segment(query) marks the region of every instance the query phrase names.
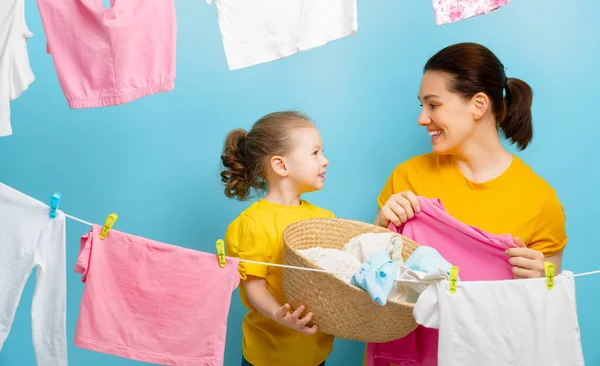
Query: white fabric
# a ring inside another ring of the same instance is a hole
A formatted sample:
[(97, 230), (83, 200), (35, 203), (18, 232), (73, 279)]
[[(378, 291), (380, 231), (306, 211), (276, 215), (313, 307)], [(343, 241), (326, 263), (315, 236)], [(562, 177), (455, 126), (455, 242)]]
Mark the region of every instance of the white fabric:
[(458, 282), (455, 294), (449, 293), (449, 282), (445, 280), (438, 281), (430, 285), (420, 296), (414, 308), (414, 315), (417, 322), (426, 327), (439, 329), (438, 366), (476, 365), (480, 366), (517, 365), (569, 366), (584, 365), (577, 314), (574, 277), (570, 271), (564, 271), (555, 277), (553, 290), (546, 289), (546, 278), (497, 281), (476, 281)]
[[(366, 233), (353, 238), (344, 246), (342, 250), (319, 247), (310, 248), (298, 251), (312, 262), (350, 284), (353, 275), (359, 271), (363, 262), (368, 259), (378, 250), (383, 250), (389, 253), (392, 261), (399, 269), (397, 280), (387, 298), (389, 300), (415, 302), (420, 293), (424, 291), (429, 282), (449, 278), (448, 274), (443, 269), (433, 270), (428, 273), (412, 270), (405, 266), (402, 256), (403, 243), (401, 236), (395, 233)], [(408, 281), (424, 281), (417, 283), (412, 283)], [(426, 255), (422, 260), (427, 261)]]
[(33, 35), (27, 27), (25, 20), (24, 4), (24, 0), (2, 0), (0, 3), (0, 136), (7, 136), (12, 134), (12, 130), (10, 118), (10, 102), (18, 98), (28, 87), (34, 80), (34, 75), (30, 67), (29, 58), (27, 48), (27, 39)]
[[(229, 69), (234, 70), (271, 61), (285, 57), (323, 45), (331, 41), (351, 35), (357, 31), (357, 7), (356, 0), (253, 0), (249, 1), (231, 0), (215, 0), (220, 30)], [(214, 0), (205, 0), (210, 5)]]
[(50, 219), (48, 206), (5, 185), (0, 182), (0, 350), (7, 337), (25, 284), (33, 268), (37, 267), (35, 291), (33, 297), (31, 310), (33, 343), (38, 366), (67, 366), (66, 320), (66, 296), (65, 215), (59, 210), (55, 219)]
[[(426, 272), (412, 270), (406, 266), (403, 265), (399, 267), (399, 272), (397, 278), (397, 282), (390, 293), (388, 299), (399, 301), (403, 301), (411, 303), (415, 303), (422, 292), (428, 287), (430, 283), (443, 279), (449, 279), (449, 274), (442, 269), (433, 270)], [(408, 282), (412, 280), (417, 282)]]
[(319, 247), (314, 247), (298, 251), (304, 256), (312, 262), (317, 265), (348, 283), (350, 283), (354, 274), (360, 270), (362, 262), (352, 254), (350, 253), (335, 249)]
[(403, 242), (401, 236), (390, 231), (389, 233), (368, 233), (362, 234), (353, 238), (344, 246), (342, 250), (350, 253), (356, 257), (361, 263), (370, 258), (377, 250), (383, 250), (388, 252), (393, 263), (400, 267), (404, 262), (402, 255)]

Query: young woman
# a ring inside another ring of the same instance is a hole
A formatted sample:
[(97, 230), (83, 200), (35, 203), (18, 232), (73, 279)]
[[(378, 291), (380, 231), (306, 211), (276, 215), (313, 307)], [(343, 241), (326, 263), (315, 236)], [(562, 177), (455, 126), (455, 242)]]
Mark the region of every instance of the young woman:
[[(506, 250), (516, 278), (531, 278), (544, 276), (544, 260), (554, 262), (556, 271), (560, 271), (563, 250), (567, 242), (564, 211), (555, 190), (518, 157), (506, 151), (501, 143), (501, 134), (523, 151), (530, 143), (533, 136), (531, 108), (533, 94), (529, 85), (520, 79), (507, 77), (503, 65), (491, 51), (482, 45), (462, 42), (443, 49), (433, 56), (425, 65), (418, 97), (423, 106), (417, 123), (431, 136), (432, 153), (416, 156), (397, 166), (382, 189), (378, 201), (380, 207), (374, 223), (385, 227), (391, 222), (398, 225), (412, 218), (420, 209), (416, 195), (440, 199), (448, 212), (460, 221), (494, 234), (511, 234), (517, 247)], [(422, 344), (417, 340), (420, 365), (436, 365), (437, 344)], [(406, 339), (397, 340), (400, 349)]]

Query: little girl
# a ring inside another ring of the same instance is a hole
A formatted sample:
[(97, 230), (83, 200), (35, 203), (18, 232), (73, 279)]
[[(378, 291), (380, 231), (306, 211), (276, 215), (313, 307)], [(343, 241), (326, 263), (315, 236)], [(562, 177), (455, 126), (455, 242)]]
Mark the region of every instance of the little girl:
[[(233, 130), (228, 134), (221, 159), (224, 167), (220, 177), (225, 184), (225, 196), (242, 200), (248, 199), (252, 189), (259, 193), (266, 193), (263, 198), (252, 204), (237, 217), (228, 227), (225, 238), (227, 255), (259, 262), (282, 263), (283, 245), (282, 233), (287, 225), (304, 219), (334, 217), (331, 212), (313, 205), (301, 199), (301, 194), (323, 189), (328, 162), (323, 153), (321, 134), (306, 116), (296, 112), (275, 112), (267, 115), (258, 120), (249, 132), (242, 129)], [(244, 284), (240, 288), (242, 302), (249, 310), (242, 323), (243, 337), (243, 366), (322, 366), (333, 348), (333, 337), (318, 331), (317, 326), (307, 327), (313, 313), (304, 314), (304, 305), (292, 310), (286, 302), (282, 282), (282, 273), (280, 268), (241, 262), (240, 274)]]

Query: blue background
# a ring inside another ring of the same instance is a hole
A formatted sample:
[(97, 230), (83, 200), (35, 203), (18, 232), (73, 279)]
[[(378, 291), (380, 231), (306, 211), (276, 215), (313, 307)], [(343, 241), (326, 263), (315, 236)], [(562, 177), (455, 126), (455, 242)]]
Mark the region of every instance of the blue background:
[[(178, 34), (176, 91), (154, 95), (117, 107), (69, 110), (59, 86), (51, 57), (45, 54), (45, 37), (35, 0), (26, 0), (26, 19), (35, 36), (29, 40), (30, 61), (37, 80), (12, 106), (14, 136), (0, 138), (0, 181), (46, 203), (54, 191), (63, 192), (62, 210), (85, 220), (102, 223), (108, 213), (119, 213), (118, 230), (213, 253), (215, 240), (223, 236), (228, 223), (249, 204), (226, 199), (219, 178), (219, 158), (225, 133), (236, 127), (248, 128), (261, 115), (281, 109), (299, 109), (311, 115), (321, 130), (331, 164), (325, 189), (306, 198), (333, 211), (339, 216), (372, 222), (376, 209), (376, 197), (394, 166), (411, 156), (430, 151), (429, 136), (416, 122), (420, 108), (416, 97), (423, 65), (434, 52), (450, 44), (465, 41), (480, 42), (493, 50), (506, 66), (508, 75), (524, 79), (534, 87), (534, 145), (519, 155), (556, 188), (567, 212), (570, 241), (564, 256), (564, 267), (576, 273), (599, 269), (600, 249), (596, 242), (597, 219), (600, 215), (597, 192), (600, 176), (597, 157), (590, 156), (598, 147), (598, 114), (597, 61), (600, 56), (599, 24), (600, 3), (596, 1), (518, 0), (496, 12), (444, 26), (436, 26), (430, 1), (359, 1), (359, 31), (354, 35), (285, 59), (235, 71), (227, 69), (215, 8), (200, 0), (177, 0)], [(73, 268), (79, 246), (79, 238), (89, 228), (69, 220), (67, 241), (68, 319), (69, 364), (95, 366), (106, 365), (127, 366), (141, 363), (73, 347), (73, 337), (83, 286)], [(596, 304), (600, 275), (576, 279), (578, 308), (585, 357), (588, 365), (600, 365), (600, 323)], [(28, 281), (11, 331), (0, 356), (1, 366), (35, 366), (31, 336), (30, 308), (35, 279)], [(245, 312), (235, 291), (230, 313), (225, 366), (239, 365), (241, 352), (241, 320)], [(362, 364), (363, 345), (338, 339), (328, 364), (353, 366)]]

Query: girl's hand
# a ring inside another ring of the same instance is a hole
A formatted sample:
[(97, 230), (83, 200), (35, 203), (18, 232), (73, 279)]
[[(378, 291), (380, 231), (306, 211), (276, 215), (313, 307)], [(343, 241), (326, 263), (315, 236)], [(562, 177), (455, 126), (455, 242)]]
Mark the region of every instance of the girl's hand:
[(311, 335), (317, 333), (317, 326), (308, 327), (307, 325), (313, 317), (313, 314), (309, 312), (305, 317), (301, 318), (300, 317), (305, 308), (303, 305), (299, 306), (293, 313), (290, 313), (290, 304), (285, 304), (275, 312), (275, 320), (281, 324), (290, 328), (294, 329), (307, 335)]
[(399, 226), (406, 222), (414, 216), (415, 212), (420, 212), (420, 206), (416, 195), (410, 191), (406, 191), (391, 196), (384, 206), (381, 208), (379, 216), (379, 225), (384, 227), (388, 226), (391, 221), (394, 225)]
[(544, 264), (545, 258), (542, 252), (528, 248), (520, 239), (515, 237), (513, 242), (520, 248), (510, 248), (505, 251), (510, 256), (509, 263), (513, 266), (512, 270), (515, 279), (532, 278), (545, 277), (544, 268)]

